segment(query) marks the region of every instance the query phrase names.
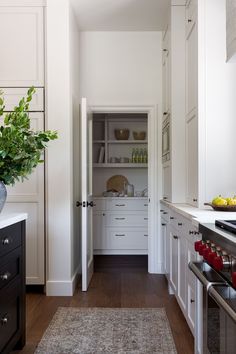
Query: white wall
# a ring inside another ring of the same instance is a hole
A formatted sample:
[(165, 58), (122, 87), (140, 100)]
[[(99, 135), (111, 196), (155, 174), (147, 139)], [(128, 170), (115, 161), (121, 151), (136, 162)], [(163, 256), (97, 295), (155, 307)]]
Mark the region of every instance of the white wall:
[(46, 60), (47, 66), (46, 85), (47, 89), (46, 94), (47, 121), (46, 128), (51, 129), (57, 129), (59, 137), (49, 148), (47, 155), (47, 173), (46, 177), (47, 199), (47, 216), (46, 220), (47, 230), (47, 278), (46, 287), (47, 295), (72, 295), (75, 283), (74, 272), (78, 265), (74, 257), (74, 253), (72, 249), (77, 247), (74, 236), (73, 214), (74, 209), (73, 188), (73, 141), (72, 136), (73, 122), (77, 116), (78, 112), (78, 87), (74, 77), (77, 73), (76, 66), (70, 55), (78, 55), (77, 46), (73, 48), (74, 43), (78, 42), (78, 36), (76, 33), (75, 23), (70, 12), (70, 5), (68, 0), (47, 0), (46, 27)]
[(206, 123), (205, 129), (206, 131), (206, 154), (207, 158), (206, 165), (206, 194), (205, 201), (210, 201), (215, 195), (220, 194), (225, 195), (236, 194), (236, 173), (235, 154), (236, 114), (236, 102), (235, 98), (236, 88), (236, 64), (226, 63), (226, 11), (225, 0), (209, 0), (205, 3), (206, 9), (206, 56), (206, 67), (205, 71), (206, 75), (205, 87)]
[(161, 40), (162, 36), (161, 32), (81, 32), (80, 37), (80, 95), (88, 98), (90, 104), (96, 105), (97, 104), (115, 105), (124, 104), (130, 105), (135, 104), (158, 104), (161, 110), (162, 88), (162, 69), (161, 62), (162, 58), (161, 47)]

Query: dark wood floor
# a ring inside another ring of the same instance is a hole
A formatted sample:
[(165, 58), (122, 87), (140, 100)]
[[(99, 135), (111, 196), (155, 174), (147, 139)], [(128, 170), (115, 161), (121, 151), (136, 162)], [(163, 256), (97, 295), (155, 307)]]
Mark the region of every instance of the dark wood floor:
[(106, 263), (100, 258), (96, 260), (96, 269), (88, 293), (83, 293), (78, 289), (73, 297), (46, 297), (45, 295), (31, 292), (27, 294), (27, 343), (24, 349), (17, 353), (26, 354), (32, 354), (56, 311), (59, 306), (82, 307), (135, 307), (139, 308), (144, 307), (165, 307), (173, 334), (177, 350), (179, 354), (194, 354), (194, 349), (193, 337), (178, 305), (174, 296), (168, 296), (166, 278), (161, 275), (151, 275), (146, 272), (146, 264), (143, 260), (143, 264), (132, 262), (129, 264), (123, 260), (120, 269), (115, 261), (114, 268), (110, 259), (106, 257)]

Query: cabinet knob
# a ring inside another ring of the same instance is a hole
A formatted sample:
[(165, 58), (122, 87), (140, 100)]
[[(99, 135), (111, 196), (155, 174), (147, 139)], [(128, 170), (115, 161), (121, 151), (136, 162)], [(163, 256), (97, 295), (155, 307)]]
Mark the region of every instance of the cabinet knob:
[(162, 223), (162, 226), (166, 226), (166, 224), (164, 223)]
[(8, 323), (8, 319), (7, 315), (3, 315), (5, 316), (1, 318), (1, 323), (2, 325), (6, 325)]
[(103, 213), (102, 216), (105, 216), (107, 214)]
[(191, 304), (195, 302), (195, 301), (196, 300), (192, 299), (190, 300)]
[(10, 243), (10, 242), (9, 238), (5, 238), (2, 240), (2, 244), (5, 245), (9, 245)]
[(174, 235), (173, 236), (173, 237), (176, 241), (178, 238), (178, 236)]
[(182, 223), (178, 223), (178, 226), (182, 226)]
[(173, 220), (175, 218), (171, 216), (170, 219), (171, 220)]
[(199, 199), (193, 198), (193, 202), (197, 202), (198, 200)]
[(192, 19), (188, 19), (188, 23), (191, 23), (192, 21)]
[(1, 280), (5, 281), (9, 279), (11, 275), (9, 272), (6, 272), (6, 273), (0, 276)]

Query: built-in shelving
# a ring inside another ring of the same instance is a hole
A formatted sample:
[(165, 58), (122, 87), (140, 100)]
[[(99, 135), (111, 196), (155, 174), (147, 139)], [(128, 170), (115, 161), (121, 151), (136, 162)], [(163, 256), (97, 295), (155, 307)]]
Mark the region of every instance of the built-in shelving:
[(136, 163), (95, 163), (94, 162), (93, 167), (98, 168), (148, 168), (148, 164)]

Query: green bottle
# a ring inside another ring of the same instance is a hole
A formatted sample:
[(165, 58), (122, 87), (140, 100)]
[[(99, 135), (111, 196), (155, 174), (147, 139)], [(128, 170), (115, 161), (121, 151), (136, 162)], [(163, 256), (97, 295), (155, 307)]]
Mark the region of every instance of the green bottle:
[(144, 156), (143, 149), (140, 149), (139, 154), (139, 163), (143, 163)]
[(148, 163), (148, 155), (146, 147), (144, 150), (143, 157), (143, 163)]
[(132, 152), (131, 162), (134, 163), (136, 162), (136, 153), (134, 148), (133, 147)]
[(135, 163), (138, 163), (139, 161), (139, 150), (140, 149), (136, 148), (135, 153)]

